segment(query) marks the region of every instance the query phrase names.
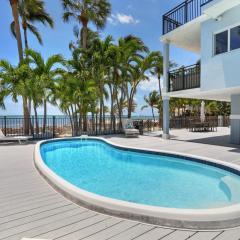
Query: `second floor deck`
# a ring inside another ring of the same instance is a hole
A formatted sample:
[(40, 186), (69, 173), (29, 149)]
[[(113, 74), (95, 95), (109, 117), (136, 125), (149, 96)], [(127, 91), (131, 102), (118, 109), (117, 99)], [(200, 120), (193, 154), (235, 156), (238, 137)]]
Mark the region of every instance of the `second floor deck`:
[(197, 64), (185, 67), (182, 67), (179, 69), (174, 70), (169, 72), (169, 77), (168, 81), (169, 85), (168, 88), (168, 92), (173, 92), (191, 89), (198, 88), (200, 87), (201, 71), (200, 63), (197, 63)]
[(214, 0), (185, 0), (185, 1), (174, 8), (165, 14), (163, 16), (163, 34), (166, 34), (183, 25), (191, 21), (200, 16), (201, 16), (202, 12), (202, 7), (209, 3), (213, 1)]

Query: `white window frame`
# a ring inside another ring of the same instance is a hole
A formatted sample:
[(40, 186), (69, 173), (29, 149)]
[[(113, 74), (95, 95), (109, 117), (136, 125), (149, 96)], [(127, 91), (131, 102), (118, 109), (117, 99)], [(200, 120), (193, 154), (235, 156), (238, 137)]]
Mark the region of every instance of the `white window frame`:
[[(234, 51), (238, 50), (239, 48), (232, 50), (231, 49), (231, 29), (232, 29), (239, 26), (240, 28), (240, 23), (236, 23), (238, 24), (234, 24), (222, 29), (217, 31), (213, 33), (213, 56), (217, 56), (228, 53)], [(217, 34), (225, 32), (226, 30), (228, 33), (228, 41), (227, 52), (222, 53), (218, 54), (216, 54), (216, 36)]]
[[(213, 56), (217, 56), (223, 54), (228, 53), (230, 49), (230, 29), (224, 29), (226, 30), (219, 31), (214, 33), (213, 38)], [(227, 51), (222, 53), (216, 54), (216, 35), (224, 32), (227, 31), (228, 37), (228, 42)]]

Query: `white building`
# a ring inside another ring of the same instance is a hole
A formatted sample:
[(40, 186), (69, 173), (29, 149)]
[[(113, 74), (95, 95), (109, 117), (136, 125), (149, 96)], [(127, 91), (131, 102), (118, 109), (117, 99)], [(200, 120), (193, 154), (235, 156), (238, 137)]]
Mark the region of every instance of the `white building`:
[[(168, 104), (170, 97), (182, 97), (226, 101), (231, 101), (232, 110), (231, 121), (231, 143), (240, 144), (240, 0), (186, 0), (163, 16), (163, 35), (161, 39), (164, 44), (164, 49), (163, 53), (164, 57), (164, 137), (168, 139), (169, 131), (169, 117)], [(171, 44), (183, 49), (199, 54), (200, 63), (173, 71), (169, 71), (169, 48)]]

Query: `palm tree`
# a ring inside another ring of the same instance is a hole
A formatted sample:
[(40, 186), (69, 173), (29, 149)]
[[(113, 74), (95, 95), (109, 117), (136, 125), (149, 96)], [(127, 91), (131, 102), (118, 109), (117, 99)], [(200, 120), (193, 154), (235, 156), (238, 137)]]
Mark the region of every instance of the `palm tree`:
[(33, 69), (34, 77), (35, 75), (36, 81), (40, 82), (41, 89), (43, 93), (42, 97), (43, 101), (44, 113), (43, 128), (43, 132), (44, 134), (46, 125), (47, 109), (47, 103), (52, 90), (55, 77), (59, 74), (59, 69), (55, 66), (58, 64), (63, 64), (64, 60), (62, 56), (58, 54), (50, 57), (45, 61), (44, 60), (40, 53), (30, 49), (26, 49), (26, 54)]
[(102, 125), (103, 125), (105, 130), (105, 110), (104, 112), (105, 106), (105, 100), (108, 100), (109, 96), (106, 86), (108, 83), (109, 79), (107, 76), (109, 72), (108, 71), (111, 65), (111, 61), (109, 53), (109, 50), (113, 44), (112, 42), (113, 40), (111, 36), (107, 36), (104, 40), (97, 38), (92, 42), (92, 46), (88, 49), (91, 55), (91, 67), (94, 71), (93, 78), (95, 81), (96, 85), (98, 88), (100, 107), (100, 122), (99, 126), (100, 130), (102, 129)]
[(148, 97), (145, 96), (144, 99), (147, 104), (148, 105), (144, 105), (141, 109), (143, 110), (144, 108), (151, 107), (152, 113), (152, 115), (155, 122), (154, 108), (157, 108), (157, 110), (159, 106), (160, 96), (157, 91), (154, 91), (150, 93)]
[(107, 20), (107, 18), (111, 12), (111, 6), (108, 0), (62, 0), (62, 4), (64, 9), (63, 20), (67, 23), (71, 18), (75, 20), (82, 25), (81, 31), (79, 35), (81, 39), (81, 42), (83, 49), (87, 49), (88, 45), (87, 43), (88, 39), (88, 30), (89, 32), (88, 26), (89, 22), (93, 23), (98, 29), (102, 29), (105, 25)]
[(19, 60), (19, 62), (22, 62), (23, 58), (23, 51), (21, 35), (20, 27), (19, 22), (19, 18), (18, 5), (19, 1), (17, 0), (9, 0), (12, 10), (12, 13), (14, 21), (14, 25), (16, 36), (18, 48)]
[(82, 130), (87, 132), (87, 113), (90, 112), (92, 113), (92, 118), (94, 121), (94, 115), (97, 113), (96, 108), (97, 104), (96, 87), (94, 82), (91, 78), (91, 74), (89, 75), (90, 72), (85, 69), (81, 67), (79, 69), (80, 63), (73, 59), (67, 62), (67, 66), (69, 71), (63, 72), (59, 78), (55, 83), (55, 89), (51, 103), (52, 102), (59, 106), (60, 110), (64, 113), (69, 116), (72, 129), (73, 136), (76, 136), (82, 133)]
[[(129, 35), (124, 38), (119, 38), (118, 45), (111, 48), (110, 49), (112, 68), (112, 74), (116, 98), (116, 102), (119, 110), (120, 123), (121, 121), (121, 117), (124, 106), (123, 105), (127, 98), (128, 104), (128, 117), (131, 118), (131, 114), (133, 110), (133, 100), (136, 93), (137, 85), (138, 87), (139, 82), (145, 78), (145, 70), (142, 71), (141, 64), (144, 57), (143, 55), (149, 50), (142, 41), (141, 39), (131, 35)], [(117, 94), (118, 91), (121, 94)]]
[(149, 54), (143, 58), (138, 58), (136, 62), (131, 68), (131, 79), (129, 83), (130, 88), (129, 86), (130, 91), (129, 96), (128, 117), (129, 118), (131, 118), (132, 108), (134, 96), (136, 95), (138, 85), (139, 85), (141, 81), (148, 80), (149, 80), (148, 72), (152, 67), (152, 66), (154, 59), (151, 53)]
[[(40, 44), (43, 44), (42, 39), (38, 29), (31, 23), (40, 22), (45, 25), (47, 25), (48, 24), (52, 29), (54, 25), (53, 19), (50, 16), (46, 11), (44, 2), (41, 0), (19, 0), (18, 8), (19, 14), (21, 18), (22, 26), (24, 34), (25, 49), (28, 49), (29, 47), (27, 33), (28, 30), (37, 38)], [(14, 20), (11, 24), (11, 30), (14, 36), (16, 36), (16, 32), (14, 27), (15, 23), (15, 21)]]
[(160, 96), (162, 96), (161, 79), (162, 74), (163, 76), (163, 57), (161, 53), (162, 52), (156, 51), (151, 53), (151, 57), (153, 58), (153, 66), (151, 70), (151, 72), (152, 74), (157, 76), (158, 82), (159, 92)]
[[(4, 105), (4, 100), (7, 96), (11, 96), (13, 101), (16, 102), (18, 101), (18, 97), (21, 97), (23, 101), (23, 105), (25, 106), (26, 102), (24, 102), (28, 95), (28, 87), (27, 87), (29, 79), (31, 79), (32, 75), (28, 65), (23, 62), (17, 66), (15, 66), (11, 65), (8, 61), (2, 60), (0, 62), (0, 90), (1, 88), (0, 97), (1, 106), (3, 107)], [(24, 133), (27, 134), (29, 133), (29, 125), (27, 119), (24, 118)], [(28, 109), (26, 108), (24, 114), (25, 112), (28, 117)]]

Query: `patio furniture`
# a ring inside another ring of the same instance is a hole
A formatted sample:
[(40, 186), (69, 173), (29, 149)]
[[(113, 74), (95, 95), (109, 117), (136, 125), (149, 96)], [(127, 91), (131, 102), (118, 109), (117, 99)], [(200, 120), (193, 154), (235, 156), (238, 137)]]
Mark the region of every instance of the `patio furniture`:
[(134, 125), (132, 120), (131, 119), (127, 119), (123, 121), (123, 130), (126, 137), (138, 137), (140, 133), (139, 130), (134, 128)]
[(33, 137), (27, 136), (5, 136), (0, 128), (0, 142), (13, 142), (11, 141), (15, 142), (16, 141), (20, 143), (18, 144), (22, 144), (22, 140), (23, 141), (27, 142), (28, 140), (32, 138)]
[(190, 124), (189, 131), (194, 132), (212, 132), (217, 131), (217, 126), (212, 122), (190, 122)]

